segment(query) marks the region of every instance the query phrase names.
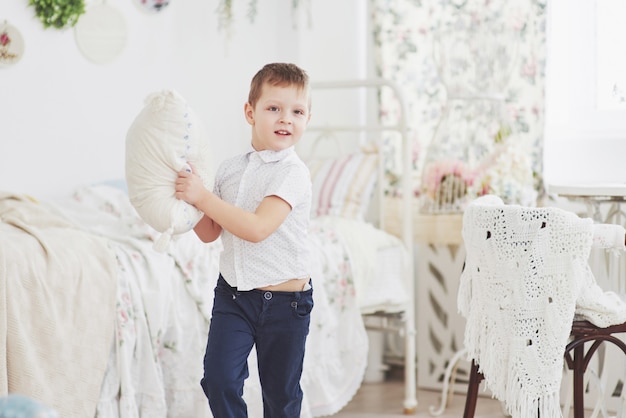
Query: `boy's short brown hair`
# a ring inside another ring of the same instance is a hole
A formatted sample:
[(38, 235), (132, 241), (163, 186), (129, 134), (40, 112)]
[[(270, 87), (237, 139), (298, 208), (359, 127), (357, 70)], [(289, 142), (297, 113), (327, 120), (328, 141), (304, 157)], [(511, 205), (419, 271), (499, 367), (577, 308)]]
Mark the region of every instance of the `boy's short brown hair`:
[[(256, 73), (251, 82), (248, 100), (248, 103), (254, 108), (262, 92), (262, 88), (265, 83), (275, 86), (295, 86), (300, 89), (305, 90), (308, 95), (309, 89), (309, 78), (307, 73), (295, 64), (287, 63), (271, 63), (266, 65)], [(310, 98), (309, 100), (309, 108), (310, 106)]]

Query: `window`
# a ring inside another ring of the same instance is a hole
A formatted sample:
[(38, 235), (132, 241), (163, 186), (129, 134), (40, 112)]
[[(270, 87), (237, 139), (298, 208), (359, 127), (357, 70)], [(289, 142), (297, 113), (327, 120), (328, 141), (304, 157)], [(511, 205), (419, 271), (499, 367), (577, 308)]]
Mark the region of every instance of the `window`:
[(596, 9), (596, 28), (597, 78), (597, 96), (598, 110), (626, 110), (626, 48), (624, 40), (626, 40), (626, 27), (625, 23), (626, 15), (626, 2), (622, 0), (597, 0)]
[(626, 182), (626, 173), (623, 169), (623, 157), (626, 153), (626, 104), (620, 97), (626, 89), (626, 27), (626, 2), (622, 0), (551, 0), (548, 4), (546, 83), (546, 114), (544, 152), (544, 176), (547, 183), (598, 182)]

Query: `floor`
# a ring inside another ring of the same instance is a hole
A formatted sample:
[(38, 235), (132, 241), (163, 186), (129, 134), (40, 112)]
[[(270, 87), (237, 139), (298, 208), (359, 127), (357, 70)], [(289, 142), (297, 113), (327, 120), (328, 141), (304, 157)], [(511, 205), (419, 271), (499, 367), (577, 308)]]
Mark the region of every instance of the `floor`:
[[(333, 415), (332, 418), (405, 418), (409, 417), (428, 418), (459, 418), (463, 417), (465, 397), (464, 393), (457, 393), (448, 398), (448, 403), (440, 414), (434, 414), (430, 411), (437, 411), (441, 405), (441, 392), (432, 390), (418, 390), (417, 399), (418, 405), (414, 414), (403, 415), (404, 384), (399, 378), (381, 383), (364, 383), (350, 403), (339, 412)], [(479, 395), (476, 408), (475, 418), (509, 418), (504, 414), (500, 402), (484, 395)], [(606, 416), (613, 418), (621, 415), (609, 410), (607, 416), (587, 408), (584, 417), (589, 418)], [(623, 418), (626, 414), (621, 414)], [(573, 416), (570, 412), (569, 417)]]
[[(381, 383), (364, 383), (350, 403), (338, 413), (331, 417), (336, 418), (397, 418), (411, 416), (426, 418), (460, 418), (463, 414), (465, 398), (464, 394), (454, 394), (448, 401), (448, 405), (440, 415), (434, 415), (430, 414), (431, 409), (437, 410), (440, 406), (441, 392), (429, 390), (419, 390), (417, 396), (418, 406), (414, 415), (403, 415), (404, 386), (402, 380), (392, 380)], [(475, 418), (503, 418), (504, 416), (499, 402), (489, 397), (482, 397), (478, 399)]]

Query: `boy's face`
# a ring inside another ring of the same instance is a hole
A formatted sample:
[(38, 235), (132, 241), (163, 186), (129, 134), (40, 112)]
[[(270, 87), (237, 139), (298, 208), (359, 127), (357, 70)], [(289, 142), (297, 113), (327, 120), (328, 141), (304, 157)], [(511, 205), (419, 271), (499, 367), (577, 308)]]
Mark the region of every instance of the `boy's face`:
[(247, 102), (244, 109), (246, 118), (252, 129), (252, 145), (256, 151), (269, 150), (279, 151), (287, 148), (297, 143), (302, 136), (310, 119), (308, 92), (304, 89), (300, 89), (294, 86), (276, 86), (264, 84), (259, 98), (254, 108)]

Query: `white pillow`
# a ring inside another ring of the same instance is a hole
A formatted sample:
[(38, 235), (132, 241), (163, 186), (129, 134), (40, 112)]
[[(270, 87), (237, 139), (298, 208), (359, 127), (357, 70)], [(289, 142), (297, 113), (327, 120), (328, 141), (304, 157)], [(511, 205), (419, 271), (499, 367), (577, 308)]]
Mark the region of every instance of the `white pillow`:
[(209, 152), (208, 142), (199, 119), (183, 98), (174, 90), (164, 90), (149, 95), (145, 100), (145, 105), (131, 125), (126, 135), (126, 178), (130, 202), (145, 222), (162, 234), (155, 242), (154, 247), (159, 251), (164, 251), (174, 235), (190, 231), (204, 215), (193, 206), (175, 197), (175, 182), (178, 172), (192, 163), (207, 189), (212, 189), (213, 173)]

